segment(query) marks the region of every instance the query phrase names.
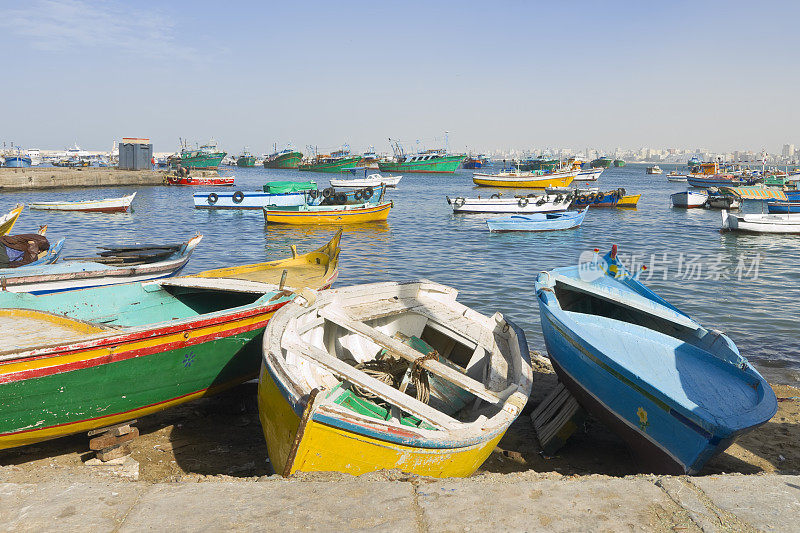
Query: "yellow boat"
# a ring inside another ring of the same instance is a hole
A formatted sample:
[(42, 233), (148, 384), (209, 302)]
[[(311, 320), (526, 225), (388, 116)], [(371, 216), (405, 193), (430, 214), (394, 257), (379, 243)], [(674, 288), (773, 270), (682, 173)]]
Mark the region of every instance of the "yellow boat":
[(641, 193), (636, 195), (626, 195), (620, 198), (620, 199), (616, 205), (616, 207), (625, 208), (636, 208), (636, 207), (641, 196)]
[(269, 206), (264, 208), (265, 221), (269, 224), (316, 225), (327, 224), (353, 224), (380, 221), (386, 221), (390, 210), (393, 206), (393, 202), (389, 201), (376, 204), (328, 205), (311, 206), (307, 205), (295, 206)]
[(437, 477), (470, 476), (483, 463), (526, 404), (533, 381), (528, 348), (523, 331), (499, 313), (487, 318), (456, 302), (457, 290), (428, 281), (400, 283), (377, 283), (316, 292), (306, 291), (274, 316), (265, 332), (263, 358), (258, 387), (259, 416), (267, 443), (270, 462), (277, 472), (287, 477), (297, 472), (336, 471), (357, 475), (383, 469), (395, 469), (414, 474)]
[(496, 174), (487, 174), (477, 173), (473, 174), (473, 182), (479, 186), (498, 187), (535, 188), (540, 189), (560, 187), (566, 187), (570, 185), (579, 171), (574, 170), (560, 171), (549, 174), (539, 174), (532, 172), (504, 172)]
[(11, 230), (14, 226), (19, 216), (24, 209), (24, 205), (18, 204), (12, 211), (7, 214), (0, 217), (0, 235), (7, 235)]

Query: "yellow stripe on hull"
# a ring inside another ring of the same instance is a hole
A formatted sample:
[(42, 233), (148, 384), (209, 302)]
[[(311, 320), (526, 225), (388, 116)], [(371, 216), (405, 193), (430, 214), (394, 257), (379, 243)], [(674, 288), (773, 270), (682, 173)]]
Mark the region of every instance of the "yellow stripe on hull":
[[(403, 445), (348, 431), (312, 420), (306, 424), (300, 437), (295, 444), (301, 418), (296, 414), (275, 384), (268, 372), (262, 367), (258, 391), (259, 415), (267, 443), (270, 460), (276, 472), (290, 475), (296, 472), (332, 471), (358, 475), (383, 469), (399, 469), (404, 472), (431, 477), (464, 477), (472, 475), (488, 457), (502, 437), (504, 432), (496, 435), (490, 440), (470, 446), (455, 448), (421, 448)], [(287, 462), (291, 455), (294, 459), (287, 469)], [(297, 450), (292, 453), (293, 444)]]
[(637, 206), (639, 199), (640, 201), (641, 194), (636, 195), (630, 195), (624, 196), (620, 199), (616, 205), (616, 207), (630, 207), (632, 208)]
[(266, 222), (270, 224), (315, 225), (331, 224), (331, 225), (354, 224), (379, 221), (386, 221), (392, 204), (384, 204), (378, 206), (361, 209), (322, 212), (308, 211), (264, 211)]
[(16, 222), (24, 207), (20, 205), (14, 209), (9, 213), (10, 218), (4, 222), (0, 224), (0, 235), (5, 235), (9, 233), (14, 226)]
[(66, 436), (112, 425), (159, 412), (168, 408), (188, 402), (207, 395), (212, 395), (240, 384), (240, 380), (230, 383), (220, 385), (167, 401), (128, 411), (124, 413), (51, 427), (4, 436), (0, 437), (0, 450), (33, 444), (43, 441)]
[(574, 176), (566, 176), (566, 177), (519, 179), (487, 178), (477, 177), (473, 177), (474, 183), (480, 186), (499, 187), (536, 188), (567, 187), (573, 180)]

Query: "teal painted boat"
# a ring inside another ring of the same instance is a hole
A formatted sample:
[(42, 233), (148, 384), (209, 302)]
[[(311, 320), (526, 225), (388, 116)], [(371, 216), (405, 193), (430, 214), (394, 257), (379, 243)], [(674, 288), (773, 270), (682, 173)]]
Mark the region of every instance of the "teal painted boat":
[(237, 167), (255, 167), (256, 158), (250, 152), (245, 149), (239, 156), (237, 159)]
[(229, 388), (257, 376), (261, 359), (263, 330), (275, 312), (291, 300), (302, 287), (327, 288), (337, 276), (339, 232), (327, 245), (311, 253), (300, 255), (293, 249), (291, 258), (272, 262), (207, 271), (193, 276), (37, 296), (0, 291), (0, 323), (8, 333), (0, 339), (0, 450), (123, 422)]
[(422, 151), (408, 156), (399, 142), (390, 140), (394, 154), (393, 160), (379, 160), (378, 165), (380, 172), (405, 173), (454, 173), (466, 158), (466, 154), (448, 154), (445, 149), (435, 149)]
[(285, 150), (278, 152), (277, 151), (271, 154), (264, 159), (263, 164), (264, 168), (275, 169), (297, 169), (303, 156), (301, 152), (289, 149), (285, 149)]
[(299, 165), (297, 170), (304, 171), (330, 173), (337, 173), (345, 171), (351, 167), (357, 166), (361, 159), (361, 156), (355, 156), (351, 154), (349, 148), (345, 147), (328, 155), (317, 155), (306, 162)]
[(196, 149), (190, 149), (184, 146), (178, 154), (174, 154), (168, 158), (168, 163), (171, 169), (176, 169), (179, 164), (182, 168), (191, 169), (196, 169), (217, 170), (222, 160), (227, 154), (223, 151), (219, 151), (217, 147), (216, 142), (212, 140)]
[(738, 350), (731, 339), (717, 330), (707, 329), (643, 285), (619, 262), (615, 245), (608, 255), (576, 266), (559, 268), (539, 275), (535, 284), (545, 344), (558, 377), (580, 404), (620, 435), (637, 455), (643, 469), (649, 472), (678, 474), (697, 473), (707, 461), (730, 446), (736, 438), (766, 422), (777, 412), (777, 400), (769, 384)]

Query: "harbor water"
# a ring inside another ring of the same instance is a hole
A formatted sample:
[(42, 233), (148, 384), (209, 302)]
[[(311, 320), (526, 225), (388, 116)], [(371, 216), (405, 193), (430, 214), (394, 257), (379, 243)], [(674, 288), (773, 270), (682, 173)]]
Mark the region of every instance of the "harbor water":
[[(608, 168), (597, 183), (586, 184), (605, 190), (625, 188), (628, 194), (643, 194), (637, 209), (592, 209), (579, 229), (545, 233), (489, 234), (485, 221), (490, 215), (455, 215), (444, 197), (489, 196), (498, 190), (474, 187), (468, 169), (449, 175), (413, 174), (404, 176), (398, 188), (386, 194), (395, 204), (387, 222), (344, 227), (338, 285), (426, 278), (460, 289), (460, 301), (488, 315), (498, 310), (525, 329), (531, 348), (544, 351), (533, 284), (539, 271), (577, 263), (581, 255), (596, 248), (604, 253), (617, 243), (622, 258), (634, 266), (648, 265), (641, 275), (644, 282), (663, 297), (707, 327), (724, 331), (771, 382), (797, 385), (800, 380), (800, 337), (795, 333), (800, 304), (794, 293), (800, 254), (800, 236), (750, 235), (720, 232), (721, 216), (718, 210), (671, 208), (669, 194), (686, 189), (686, 183), (668, 183), (666, 175), (645, 175), (645, 166), (630, 164), (622, 168)], [(305, 252), (326, 243), (336, 228), (267, 226), (261, 211), (214, 211), (194, 209), (191, 194), (216, 188), (164, 186), (105, 188), (82, 188), (4, 193), (0, 205), (0, 212), (8, 212), (15, 204), (36, 201), (98, 199), (138, 192), (130, 214), (106, 214), (24, 211), (13, 233), (34, 232), (40, 224), (47, 224), (50, 241), (67, 236), (63, 257), (95, 255), (98, 246), (118, 244), (180, 242), (200, 232), (204, 237), (183, 273), (288, 257), (290, 243)], [(235, 190), (259, 190), (267, 180), (315, 180), (322, 189), (334, 175), (258, 168), (222, 169), (221, 174), (237, 176)], [(761, 212), (765, 204), (747, 201), (744, 212)], [(502, 190), (504, 196), (533, 191)]]

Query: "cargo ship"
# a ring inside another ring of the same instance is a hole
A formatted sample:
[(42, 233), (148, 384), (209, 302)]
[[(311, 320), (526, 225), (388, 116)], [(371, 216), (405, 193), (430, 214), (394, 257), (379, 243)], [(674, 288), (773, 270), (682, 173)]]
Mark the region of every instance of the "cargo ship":
[(198, 169), (217, 170), (223, 158), (227, 155), (226, 152), (219, 151), (216, 142), (212, 140), (206, 144), (201, 146), (197, 149), (190, 149), (184, 144), (180, 152), (172, 155), (168, 159), (169, 165), (171, 169), (175, 169), (179, 165), (187, 169)]
[(338, 173), (359, 165), (362, 158), (358, 155), (353, 156), (348, 148), (343, 148), (328, 155), (317, 155), (304, 163), (302, 163), (298, 166), (298, 170), (303, 171), (334, 173)]
[(250, 152), (245, 149), (240, 156), (236, 159), (236, 165), (239, 167), (254, 167), (256, 159)]
[(613, 159), (607, 156), (603, 156), (595, 159), (591, 161), (590, 166), (593, 168), (609, 168), (613, 163)]
[(614, 166), (620, 168), (618, 167), (623, 167), (627, 164), (626, 163), (624, 160), (620, 159), (615, 159), (613, 162)]
[(391, 141), (394, 154), (394, 158), (390, 160), (382, 160), (377, 163), (381, 172), (412, 173), (454, 173), (465, 158), (465, 154), (457, 154), (451, 155), (447, 154), (446, 149), (440, 149), (428, 150), (412, 155), (406, 155), (401, 145), (396, 141)]

